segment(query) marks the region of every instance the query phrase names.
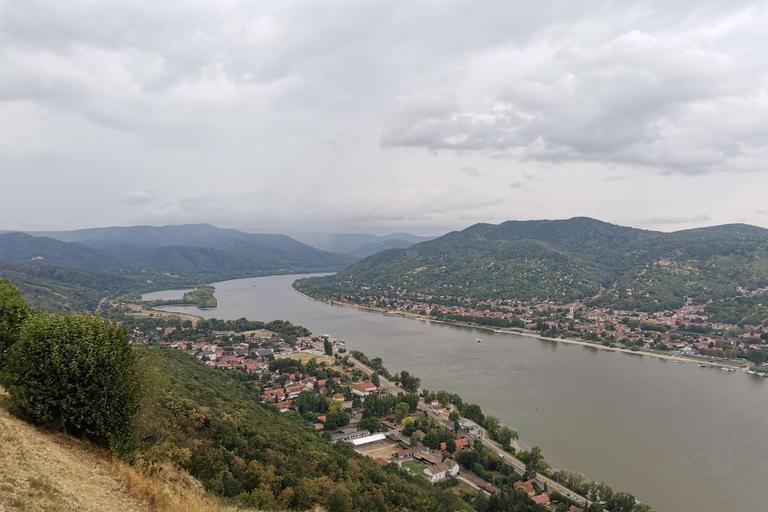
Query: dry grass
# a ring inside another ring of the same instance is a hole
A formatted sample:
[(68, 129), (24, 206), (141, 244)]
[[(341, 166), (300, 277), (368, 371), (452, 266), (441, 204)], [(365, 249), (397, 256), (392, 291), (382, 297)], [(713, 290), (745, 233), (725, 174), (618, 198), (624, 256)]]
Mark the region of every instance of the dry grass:
[(7, 394), (0, 390), (0, 511), (51, 512), (128, 512), (132, 511), (191, 512), (234, 512), (234, 508), (220, 506), (215, 499), (207, 499), (199, 483), (188, 475), (167, 466), (156, 475), (150, 476), (123, 462), (112, 457), (106, 452), (87, 443), (63, 434), (45, 432), (10, 415), (5, 406)]
[(263, 329), (259, 329), (261, 330), (257, 330), (245, 331), (239, 334), (242, 334), (260, 337), (269, 338), (274, 334), (278, 334), (274, 332), (269, 330)]
[(333, 367), (335, 362), (334, 358), (324, 356), (320, 356), (313, 354), (304, 352), (300, 352), (285, 356), (283, 357), (302, 361), (300, 362), (305, 363), (315, 358), (317, 363), (325, 362), (327, 367)]

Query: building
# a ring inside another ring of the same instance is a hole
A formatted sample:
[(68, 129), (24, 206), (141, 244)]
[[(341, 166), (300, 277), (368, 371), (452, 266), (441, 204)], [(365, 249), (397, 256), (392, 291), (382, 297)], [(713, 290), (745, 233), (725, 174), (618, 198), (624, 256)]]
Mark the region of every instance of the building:
[(351, 439), (350, 442), (357, 448), (364, 446), (368, 446), (385, 441), (386, 437), (382, 432), (362, 437)]
[(431, 482), (434, 483), (438, 482), (447, 478), (453, 477), (457, 475), (459, 471), (459, 466), (452, 460), (449, 459), (445, 461), (428, 467), (424, 469), (422, 474)]
[(394, 453), (393, 458), (400, 459), (410, 457), (419, 454), (427, 452), (428, 448), (416, 446), (411, 448)]
[(521, 488), (525, 489), (529, 496), (533, 497), (535, 493), (535, 491), (531, 482), (529, 481), (518, 481), (513, 484), (513, 487), (517, 488)]
[(332, 444), (340, 441), (349, 442), (352, 440), (370, 435), (370, 432), (367, 430), (362, 430), (349, 429), (333, 435), (331, 440)]
[(477, 424), (471, 421), (463, 419), (459, 419), (460, 428), (466, 431), (471, 434), (479, 434), (481, 428)]
[(364, 397), (377, 390), (377, 386), (372, 383), (368, 382), (366, 383), (362, 383), (355, 386), (352, 390), (353, 393), (359, 396)]

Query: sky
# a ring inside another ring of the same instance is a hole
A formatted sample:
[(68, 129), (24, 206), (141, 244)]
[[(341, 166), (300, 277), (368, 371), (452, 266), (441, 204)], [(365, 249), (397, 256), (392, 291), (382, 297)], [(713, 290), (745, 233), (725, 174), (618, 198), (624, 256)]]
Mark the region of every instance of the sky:
[(208, 223), (255, 232), (303, 231), (438, 234), (477, 223), (588, 216), (622, 225), (666, 231), (737, 222), (768, 225), (768, 2), (741, 0), (510, 1), (506, 2), (441, 1), (69, 0), (0, 0), (0, 229), (57, 230), (114, 225)]

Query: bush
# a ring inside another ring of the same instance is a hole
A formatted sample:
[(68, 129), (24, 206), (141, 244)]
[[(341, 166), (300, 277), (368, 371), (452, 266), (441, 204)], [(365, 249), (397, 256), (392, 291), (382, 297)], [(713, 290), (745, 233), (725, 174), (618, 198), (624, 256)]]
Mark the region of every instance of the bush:
[(5, 370), (2, 380), (10, 395), (10, 408), (14, 413), (33, 422), (55, 429), (63, 429), (75, 435), (84, 435), (108, 446), (113, 452), (127, 453), (133, 445), (133, 417), (138, 407), (138, 391), (135, 356), (129, 343), (130, 339), (126, 327), (107, 324), (100, 316), (92, 317), (88, 313), (79, 314), (61, 313), (57, 315), (42, 315), (29, 318), (21, 329), (18, 339), (7, 354)]
[(4, 353), (13, 345), (17, 338), (21, 328), (24, 322), (32, 313), (26, 301), (17, 287), (12, 284), (10, 280), (6, 279), (0, 279), (0, 367), (4, 362)]

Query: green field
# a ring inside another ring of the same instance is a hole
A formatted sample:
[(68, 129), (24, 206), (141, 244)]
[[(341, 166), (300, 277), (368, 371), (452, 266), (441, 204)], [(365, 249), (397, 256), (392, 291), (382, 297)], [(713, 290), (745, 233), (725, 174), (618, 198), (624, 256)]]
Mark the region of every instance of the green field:
[(413, 474), (419, 474), (423, 471), (425, 466), (413, 460), (408, 460), (401, 463), (401, 466), (409, 468)]

